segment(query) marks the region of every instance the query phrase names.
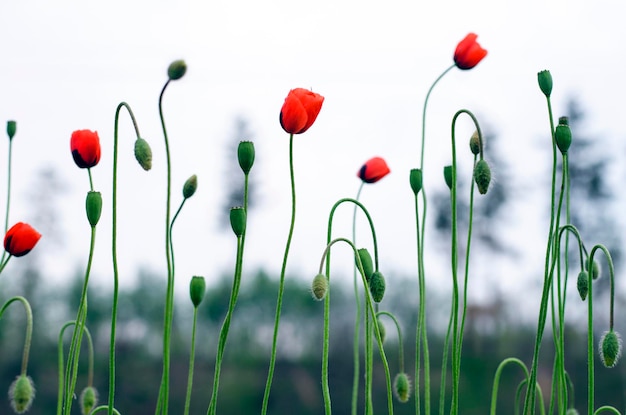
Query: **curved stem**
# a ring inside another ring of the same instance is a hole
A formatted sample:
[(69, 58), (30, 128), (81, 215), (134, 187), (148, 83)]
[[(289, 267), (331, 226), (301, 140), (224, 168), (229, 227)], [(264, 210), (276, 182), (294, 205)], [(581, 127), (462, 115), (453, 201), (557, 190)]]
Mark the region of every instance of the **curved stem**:
[(15, 296), (8, 300), (3, 306), (0, 310), (0, 319), (4, 312), (8, 307), (11, 304), (16, 301), (21, 302), (24, 307), (26, 314), (26, 332), (25, 336), (23, 353), (22, 358), (21, 370), (20, 375), (26, 375), (32, 336), (33, 323), (33, 319), (32, 310), (28, 301), (24, 297), (20, 296)]
[[(58, 372), (59, 380), (58, 385), (57, 415), (62, 414), (63, 390), (64, 377), (63, 372), (64, 361), (63, 344), (63, 337), (66, 329), (71, 326), (75, 326), (76, 322), (74, 321), (67, 321), (62, 327), (59, 333), (58, 340)], [(93, 341), (90, 332), (85, 325), (84, 331), (88, 344), (89, 363), (88, 374), (88, 379), (87, 386), (93, 386), (94, 358), (94, 354)]]
[(394, 323), (397, 330), (399, 346), (399, 372), (404, 374), (404, 361), (403, 342), (401, 329), (396, 317), (391, 313), (387, 311), (378, 311), (376, 314), (377, 317), (383, 315), (390, 317)]
[[(357, 415), (358, 390), (359, 386), (360, 377), (360, 330), (362, 310), (360, 298), (359, 287), (357, 277), (357, 269), (356, 265), (353, 269), (353, 287), (354, 291), (356, 308), (355, 313), (355, 321), (353, 341), (353, 385), (352, 392), (351, 415)], [(356, 246), (356, 221), (357, 205), (355, 205), (353, 210), (352, 231), (352, 241)], [(361, 181), (360, 185), (355, 198), (358, 201), (365, 182)]]
[(525, 365), (522, 361), (516, 358), (507, 358), (501, 362), (496, 371), (494, 378), (494, 382), (492, 390), (491, 408), (490, 413), (491, 415), (495, 415), (496, 411), (496, 405), (501, 373), (505, 366), (510, 363), (516, 364), (521, 367), (524, 372), (526, 382), (528, 382), (529, 374), (528, 370)]

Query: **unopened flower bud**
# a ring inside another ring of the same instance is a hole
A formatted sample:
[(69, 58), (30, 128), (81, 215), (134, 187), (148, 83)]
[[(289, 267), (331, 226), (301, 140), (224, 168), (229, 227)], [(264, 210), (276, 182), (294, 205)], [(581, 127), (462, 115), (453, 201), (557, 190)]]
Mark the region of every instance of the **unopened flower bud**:
[(169, 65), (167, 73), (170, 80), (177, 80), (181, 78), (186, 74), (187, 66), (184, 60), (176, 60)]
[(573, 408), (569, 408), (566, 412), (566, 415), (579, 415), (579, 411), (578, 413), (577, 409)]
[(622, 341), (618, 333), (612, 330), (604, 333), (600, 340), (599, 348), (600, 352), (600, 357), (602, 362), (605, 367), (610, 368), (614, 367), (617, 363), (621, 355)]
[(447, 186), (451, 191), (452, 188), (452, 182), (453, 170), (451, 165), (445, 165), (443, 171), (444, 179)]
[(379, 303), (382, 301), (385, 291), (386, 286), (385, 279), (382, 273), (377, 271), (372, 274), (370, 281), (370, 291), (374, 302)]
[(191, 176), (190, 176), (184, 184), (182, 192), (185, 199), (192, 197), (195, 193), (197, 189), (198, 184), (197, 180), (197, 176), (195, 174)]
[(422, 188), (423, 182), (422, 173), (421, 169), (411, 169), (410, 174), (410, 185), (415, 195), (419, 193)]
[(7, 130), (6, 128), (7, 134), (10, 140), (15, 136), (16, 132), (16, 121), (10, 120), (11, 121), (7, 121)]
[(87, 386), (89, 387), (84, 388), (80, 396), (80, 401), (81, 413), (84, 415), (89, 415), (96, 406), (98, 401), (98, 394), (95, 388), (91, 386)]
[(577, 285), (577, 289), (582, 300), (583, 301), (585, 301), (589, 289), (588, 284), (588, 272), (583, 270), (578, 274)]
[(479, 136), (478, 131), (475, 131), (472, 135), (470, 139), (469, 145), (471, 153), (477, 156), (480, 152), (481, 148), (481, 140)]
[(559, 117), (559, 123), (555, 130), (555, 141), (558, 147), (562, 154), (566, 154), (571, 144), (572, 140), (572, 135), (571, 130), (569, 126), (567, 117)]
[(102, 208), (102, 201), (101, 192), (89, 191), (86, 198), (86, 211), (88, 220), (91, 226), (94, 227), (96, 226), (101, 216)]
[(550, 97), (553, 85), (553, 82), (551, 74), (548, 70), (544, 70), (537, 73), (539, 87), (544, 95), (549, 98)]
[(35, 390), (33, 382), (31, 378), (25, 375), (19, 375), (9, 388), (9, 397), (12, 409), (18, 414), (21, 414), (28, 411), (35, 397)]
[[(598, 261), (594, 259), (591, 270), (592, 272), (592, 279), (595, 280), (599, 278), (601, 273), (601, 269), (600, 265)], [(589, 269), (589, 260), (588, 257), (585, 261), (585, 269)]]
[(319, 301), (324, 299), (328, 289), (328, 280), (324, 274), (317, 274), (314, 278), (312, 282), (312, 286), (311, 286), (313, 298)]
[(241, 141), (238, 146), (237, 155), (238, 153), (238, 161), (241, 168), (245, 175), (248, 175), (254, 163), (255, 157), (255, 150), (253, 142), (249, 141)]
[[(363, 269), (365, 278), (369, 282), (372, 275), (374, 271), (373, 262), (370, 254), (365, 247), (357, 250)], [(356, 262), (356, 257), (355, 260)]]
[[(381, 339), (381, 343), (384, 343), (386, 338), (386, 328), (381, 318), (379, 316), (377, 319), (377, 324)], [(374, 332), (374, 337), (376, 336)]]
[(246, 223), (246, 213), (243, 207), (233, 207), (230, 211), (230, 220), (231, 226), (233, 231), (237, 237), (241, 237), (245, 231)]
[(146, 171), (150, 170), (152, 166), (152, 154), (151, 147), (145, 139), (141, 138), (137, 138), (135, 142), (134, 149), (135, 157), (140, 166)]
[(485, 160), (481, 158), (476, 164), (474, 168), (474, 179), (478, 189), (479, 193), (483, 195), (487, 193), (491, 179), (491, 171), (489, 166)]
[(406, 373), (398, 373), (394, 380), (394, 393), (399, 402), (404, 403), (408, 401), (410, 397), (411, 387), (411, 383), (409, 378)]
[(193, 276), (190, 282), (190, 298), (195, 309), (199, 306), (203, 299), (205, 294), (206, 287), (206, 283), (204, 277), (200, 276)]

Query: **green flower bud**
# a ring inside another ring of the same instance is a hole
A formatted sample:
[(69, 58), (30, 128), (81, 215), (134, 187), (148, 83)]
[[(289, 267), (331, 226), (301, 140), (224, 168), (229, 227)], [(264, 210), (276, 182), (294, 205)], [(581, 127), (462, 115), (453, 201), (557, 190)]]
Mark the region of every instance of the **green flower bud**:
[(553, 82), (551, 74), (548, 70), (544, 70), (537, 73), (539, 87), (544, 95), (549, 98), (550, 97), (553, 85)]
[(152, 154), (151, 147), (145, 139), (141, 138), (137, 138), (135, 142), (134, 149), (135, 157), (139, 164), (145, 171), (149, 171), (152, 166)]
[[(369, 282), (372, 275), (374, 271), (373, 262), (371, 257), (369, 253), (366, 248), (362, 248), (357, 250), (358, 255), (361, 261), (361, 262), (366, 280)], [(355, 260), (356, 263), (356, 257)]]
[(574, 408), (570, 408), (566, 411), (566, 415), (579, 415), (579, 412)]
[(409, 378), (406, 373), (398, 373), (394, 379), (393, 390), (394, 388), (394, 393), (399, 402), (404, 403), (408, 401), (410, 397), (411, 387), (411, 383)]
[(588, 284), (588, 272), (583, 270), (578, 275), (577, 284), (577, 288), (582, 301), (585, 301), (589, 289)]
[(562, 154), (566, 154), (571, 144), (572, 140), (572, 135), (571, 130), (569, 126), (567, 117), (559, 117), (559, 123), (555, 130), (555, 141), (558, 147)]
[(238, 146), (238, 161), (241, 168), (245, 175), (248, 175), (254, 163), (255, 157), (255, 150), (253, 142), (249, 141), (241, 141)]
[(89, 415), (96, 406), (98, 402), (98, 394), (95, 388), (91, 386), (87, 386), (89, 387), (84, 388), (80, 396), (80, 401), (81, 413), (84, 415)]
[(314, 278), (312, 284), (312, 294), (314, 299), (320, 301), (324, 299), (328, 289), (328, 280), (324, 274), (317, 274)]
[(102, 201), (101, 192), (89, 191), (86, 198), (86, 211), (88, 220), (91, 226), (94, 227), (96, 226), (100, 218), (102, 210)]
[(31, 378), (25, 375), (19, 375), (9, 388), (9, 397), (12, 409), (18, 414), (21, 414), (28, 411), (35, 397), (35, 390), (33, 382)]
[(231, 226), (233, 231), (237, 237), (241, 237), (245, 231), (246, 223), (246, 213), (243, 207), (233, 207), (230, 211), (230, 218)]
[(204, 277), (200, 276), (193, 276), (190, 282), (190, 298), (195, 309), (199, 306), (203, 299), (205, 294), (206, 287), (206, 283)]
[(7, 121), (7, 129), (6, 129), (9, 139), (12, 140), (16, 133), (16, 121), (10, 120), (11, 121)]
[(183, 192), (183, 196), (186, 200), (187, 199), (193, 196), (197, 189), (197, 177), (195, 174), (190, 177), (187, 180), (184, 184), (182, 192)]
[[(601, 274), (601, 267), (598, 261), (594, 259), (592, 266), (592, 279), (595, 280), (599, 278)], [(589, 260), (588, 257), (585, 261), (585, 269), (589, 269)]]
[(452, 182), (453, 170), (451, 165), (446, 165), (448, 166), (444, 166), (443, 173), (445, 182), (447, 186), (451, 191), (452, 187)]
[(377, 271), (372, 274), (370, 281), (370, 291), (374, 302), (379, 303), (382, 301), (385, 291), (386, 286), (385, 279), (382, 273)]
[(478, 189), (479, 193), (483, 195), (487, 193), (491, 179), (491, 171), (489, 166), (485, 160), (481, 158), (476, 164), (474, 168), (474, 179)]
[(472, 135), (470, 139), (469, 146), (472, 153), (472, 154), (477, 155), (480, 153), (481, 149), (481, 140), (479, 136), (478, 131), (475, 131)]
[(410, 174), (410, 185), (415, 195), (419, 193), (422, 188), (423, 182), (422, 173), (421, 169), (411, 169)]
[(186, 74), (187, 66), (184, 60), (176, 60), (169, 65), (167, 73), (170, 80), (177, 80), (181, 78)]
[(621, 355), (622, 345), (622, 341), (618, 333), (612, 330), (604, 333), (600, 340), (599, 348), (601, 361), (605, 367), (610, 368), (614, 367), (617, 363)]
[[(386, 338), (386, 328), (381, 318), (378, 317), (377, 320), (377, 324), (379, 332), (380, 332), (381, 342), (384, 343)], [(374, 332), (374, 337), (375, 339), (376, 335)]]

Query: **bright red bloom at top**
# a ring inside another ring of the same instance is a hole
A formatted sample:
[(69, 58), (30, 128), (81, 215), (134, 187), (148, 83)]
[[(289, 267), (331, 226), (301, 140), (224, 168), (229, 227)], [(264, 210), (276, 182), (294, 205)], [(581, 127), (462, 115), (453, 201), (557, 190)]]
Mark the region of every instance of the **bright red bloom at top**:
[(324, 97), (318, 94), (303, 88), (291, 89), (281, 109), (279, 121), (282, 127), (287, 133), (294, 134), (299, 134), (303, 133), (310, 128), (316, 119), (321, 109)]
[(6, 234), (4, 240), (4, 249), (11, 255), (17, 257), (23, 256), (30, 252), (41, 238), (41, 234), (35, 230), (32, 226), (22, 222), (18, 222), (9, 229)]
[(469, 33), (457, 46), (454, 55), (454, 61), (456, 66), (460, 69), (466, 70), (471, 69), (477, 65), (487, 54), (487, 50), (483, 49), (476, 41), (477, 35), (473, 33)]
[(77, 130), (72, 133), (70, 145), (73, 158), (79, 168), (91, 168), (98, 164), (101, 154), (101, 148), (98, 133), (90, 130)]
[(374, 183), (378, 181), (391, 172), (386, 162), (383, 158), (379, 157), (374, 157), (367, 161), (360, 169), (357, 174), (360, 179), (366, 183)]

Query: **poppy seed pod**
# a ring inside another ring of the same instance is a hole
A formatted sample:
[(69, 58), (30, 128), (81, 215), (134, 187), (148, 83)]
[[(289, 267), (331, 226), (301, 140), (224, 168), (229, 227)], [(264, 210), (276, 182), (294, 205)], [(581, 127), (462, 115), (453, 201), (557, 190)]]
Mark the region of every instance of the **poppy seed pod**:
[(35, 397), (35, 390), (33, 382), (31, 378), (25, 375), (19, 375), (16, 379), (10, 386), (9, 391), (9, 397), (11, 406), (18, 415), (28, 411)]
[(469, 33), (457, 46), (454, 55), (454, 60), (455, 64), (459, 69), (466, 70), (472, 69), (474, 67), (487, 55), (487, 50), (483, 49), (476, 41), (477, 35), (473, 33)]
[(308, 130), (314, 123), (321, 109), (324, 100), (323, 96), (303, 88), (296, 88), (290, 90), (280, 111), (279, 120), (282, 127), (287, 133), (294, 134), (301, 134)]
[(605, 367), (610, 368), (614, 367), (617, 363), (621, 355), (622, 341), (618, 333), (613, 330), (611, 330), (603, 334), (600, 340), (599, 348), (601, 361)]
[(470, 139), (469, 145), (471, 153), (475, 155), (476, 155), (480, 154), (481, 148), (481, 140), (477, 130), (472, 135)]
[(149, 144), (145, 139), (141, 138), (137, 138), (135, 142), (134, 149), (135, 158), (139, 164), (145, 171), (149, 171), (152, 166), (152, 153), (151, 148)]
[(233, 207), (230, 211), (230, 220), (231, 226), (233, 231), (237, 237), (241, 237), (245, 231), (246, 223), (246, 210), (242, 207)]
[(241, 141), (238, 146), (237, 153), (238, 157), (238, 161), (241, 168), (245, 175), (249, 174), (250, 171), (253, 166), (255, 158), (255, 150), (253, 142), (249, 141)]
[(96, 406), (98, 402), (98, 394), (96, 389), (91, 386), (87, 386), (89, 387), (84, 388), (80, 395), (80, 402), (81, 414), (85, 415), (89, 415)]
[(588, 282), (588, 272), (583, 270), (578, 274), (577, 283), (577, 289), (582, 301), (585, 301), (589, 289)]
[(548, 98), (550, 97), (553, 86), (553, 82), (551, 74), (548, 70), (544, 70), (537, 73), (539, 87), (543, 94)]
[(408, 401), (410, 397), (411, 385), (410, 379), (406, 373), (398, 373), (394, 379), (394, 393), (399, 402), (404, 403)]
[(101, 152), (101, 148), (98, 134), (96, 131), (86, 130), (77, 130), (72, 133), (70, 143), (70, 147), (73, 158), (79, 168), (90, 168), (96, 166), (100, 160)]
[(421, 169), (415, 168), (417, 169), (411, 169), (410, 171), (410, 175), (409, 179), (411, 188), (414, 194), (417, 195), (420, 191), (422, 188), (423, 182), (422, 173)]
[(479, 193), (483, 195), (487, 193), (490, 183), (491, 179), (491, 171), (489, 165), (484, 159), (480, 159), (476, 164), (474, 168), (474, 180), (477, 186)]
[(386, 286), (385, 279), (382, 273), (377, 271), (372, 274), (370, 281), (370, 291), (374, 302), (379, 303), (381, 302), (384, 296)]
[(324, 299), (326, 295), (328, 288), (328, 280), (324, 274), (317, 274), (314, 278), (312, 282), (311, 289), (312, 295), (314, 299), (320, 301)]
[(200, 276), (193, 276), (190, 282), (190, 298), (195, 309), (199, 306), (205, 296), (206, 284), (204, 277)]
[(9, 229), (5, 235), (4, 242), (4, 248), (6, 252), (13, 256), (18, 257), (28, 254), (35, 246), (41, 237), (42, 235), (38, 232), (30, 225), (22, 222), (18, 222)]
[[(374, 271), (373, 261), (369, 253), (366, 248), (362, 248), (357, 250), (358, 255), (360, 259), (363, 269), (365, 278), (369, 282)], [(356, 257), (355, 260), (356, 263)]]
[(555, 130), (555, 141), (558, 147), (562, 154), (566, 154), (571, 144), (572, 140), (572, 134), (569, 125), (567, 117), (560, 117), (559, 122)]
[(169, 80), (177, 80), (181, 78), (186, 74), (187, 66), (184, 60), (174, 60), (169, 66), (167, 72)]
[(378, 181), (391, 172), (386, 162), (383, 158), (379, 157), (373, 157), (363, 164), (357, 173), (357, 175), (363, 182), (368, 183), (374, 183)]
[[(381, 343), (384, 343), (386, 338), (386, 328), (381, 318), (379, 316), (377, 319), (377, 324), (381, 339)], [(374, 339), (376, 336), (374, 332), (374, 334)]]
[(183, 197), (186, 199), (192, 197), (195, 193), (197, 189), (198, 184), (197, 180), (197, 176), (194, 174), (187, 179), (183, 186), (183, 191), (182, 189)]
[(16, 132), (16, 121), (10, 120), (11, 121), (7, 121), (7, 130), (6, 128), (7, 134), (10, 140), (15, 136)]
[(102, 201), (101, 192), (89, 191), (86, 198), (86, 211), (87, 217), (89, 222), (92, 227), (96, 226), (101, 216), (102, 208)]
[(443, 172), (444, 180), (447, 186), (450, 190), (452, 189), (453, 175), (453, 170), (451, 165), (446, 165), (448, 166), (444, 166)]

